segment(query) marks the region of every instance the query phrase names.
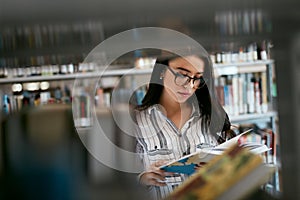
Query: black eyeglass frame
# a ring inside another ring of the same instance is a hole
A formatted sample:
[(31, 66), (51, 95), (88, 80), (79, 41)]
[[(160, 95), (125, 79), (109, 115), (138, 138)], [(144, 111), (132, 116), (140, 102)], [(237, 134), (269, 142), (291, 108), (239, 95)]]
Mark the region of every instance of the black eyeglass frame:
[[(179, 86), (184, 86), (190, 83), (191, 80), (193, 80), (193, 86), (194, 89), (200, 89), (201, 88), (205, 85), (206, 85), (206, 80), (202, 77), (204, 76), (202, 76), (198, 78), (191, 77), (187, 75), (182, 74), (178, 72), (176, 72), (169, 66), (166, 67), (171, 71), (171, 72), (174, 76), (174, 83)], [(184, 78), (182, 77), (187, 77), (188, 79), (185, 83), (181, 85), (176, 83), (176, 79), (179, 77)], [(196, 80), (200, 80), (199, 86), (196, 88), (194, 86), (195, 86), (195, 82)]]

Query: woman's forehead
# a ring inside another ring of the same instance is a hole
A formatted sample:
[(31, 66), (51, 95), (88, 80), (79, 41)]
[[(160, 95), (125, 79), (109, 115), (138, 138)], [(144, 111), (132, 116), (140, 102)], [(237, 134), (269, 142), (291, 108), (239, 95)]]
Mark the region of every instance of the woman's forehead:
[(185, 57), (180, 57), (170, 60), (169, 65), (170, 67), (175, 68), (182, 68), (186, 69), (191, 72), (194, 73), (199, 72), (203, 72), (204, 70), (204, 61), (200, 58), (196, 56), (189, 56)]

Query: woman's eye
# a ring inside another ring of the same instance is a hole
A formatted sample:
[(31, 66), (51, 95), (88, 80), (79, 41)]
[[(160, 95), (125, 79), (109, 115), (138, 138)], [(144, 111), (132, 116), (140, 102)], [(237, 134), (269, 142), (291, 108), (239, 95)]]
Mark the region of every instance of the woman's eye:
[(179, 73), (177, 73), (177, 76), (181, 77), (185, 77), (186, 75)]
[(198, 80), (203, 79), (203, 76), (199, 76), (201, 77), (196, 77), (194, 78)]

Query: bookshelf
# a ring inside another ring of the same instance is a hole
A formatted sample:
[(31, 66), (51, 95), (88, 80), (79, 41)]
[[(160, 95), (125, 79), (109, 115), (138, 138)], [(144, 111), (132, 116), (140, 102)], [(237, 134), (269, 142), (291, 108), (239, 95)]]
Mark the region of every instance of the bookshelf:
[(153, 69), (137, 69), (133, 68), (125, 69), (121, 69), (125, 67), (123, 66), (113, 66), (113, 68), (117, 68), (119, 69), (100, 71), (102, 70), (100, 70), (93, 72), (74, 73), (72, 74), (62, 74), (52, 75), (38, 76), (22, 77), (4, 78), (0, 79), (0, 84), (5, 84), (22, 83), (26, 82), (45, 81), (59, 81), (79, 79), (98, 78), (100, 77), (98, 76), (107, 77), (112, 76), (133, 75), (151, 74), (152, 70)]
[[(276, 127), (277, 113), (273, 105), (274, 104), (272, 95), (273, 73), (274, 60), (260, 60), (249, 62), (221, 63), (214, 63), (214, 69), (215, 79), (217, 80), (221, 77), (226, 76), (244, 78), (239, 75), (248, 74), (260, 74), (264, 73), (266, 78), (266, 87), (264, 91), (262, 91), (266, 102), (266, 107), (258, 112), (255, 109), (250, 112), (245, 109), (243, 112), (234, 112), (228, 108), (228, 105), (224, 105), (233, 124), (258, 123), (270, 128), (271, 128), (275, 134), (277, 131)], [(108, 68), (101, 66), (95, 66), (94, 71), (67, 73), (69, 74), (62, 74), (21, 77), (4, 78), (0, 78), (0, 83), (4, 89), (2, 93), (2, 98), (6, 93), (9, 97), (14, 96), (14, 93), (10, 92), (12, 85), (16, 83), (22, 85), (34, 82), (38, 83), (45, 82), (49, 82), (50, 86), (53, 82), (54, 87), (68, 85), (71, 91), (75, 80), (88, 80), (97, 81), (101, 75), (101, 79), (127, 77), (131, 83), (126, 83), (127, 87), (131, 87), (140, 79), (149, 79), (152, 71), (152, 68), (141, 69), (133, 68), (128, 65), (113, 65)], [(110, 95), (113, 85), (111, 86), (104, 86), (107, 88), (99, 88)], [(50, 96), (55, 92), (52, 89)], [(215, 85), (218, 87), (218, 81)], [(235, 96), (241, 96), (239, 93)], [(110, 99), (109, 95), (106, 99)], [(231, 103), (235, 103), (233, 99)], [(105, 104), (110, 106), (110, 103)], [(73, 94), (74, 90), (70, 92)], [(19, 96), (23, 94), (18, 93)], [(239, 92), (245, 92), (244, 90)]]
[(51, 23), (44, 24), (44, 23), (27, 24), (16, 26), (13, 25), (9, 26), (7, 25), (0, 28), (0, 39), (2, 42), (0, 46), (0, 50), (2, 57), (0, 57), (0, 67), (3, 68), (7, 67), (12, 68), (19, 68), (23, 66), (27, 67), (32, 66), (39, 66), (51, 64), (66, 64), (80, 62), (91, 49), (97, 44), (104, 40), (104, 32), (102, 23), (100, 21), (92, 20), (86, 21), (78, 21), (70, 23), (69, 22)]
[[(263, 92), (265, 92), (267, 96), (268, 105), (267, 109), (263, 112), (255, 113), (257, 112), (238, 114), (230, 115), (233, 122), (236, 123), (240, 122), (244, 122), (248, 120), (259, 120), (266, 119), (275, 118), (277, 114), (272, 105), (273, 103), (271, 91), (273, 78), (273, 70), (274, 60), (264, 60), (266, 61), (244, 62), (240, 63), (220, 64), (214, 64), (214, 68), (215, 78), (217, 79), (222, 76), (234, 76), (247, 73), (266, 73), (267, 83), (267, 90)], [(143, 75), (142, 78), (145, 76), (149, 77), (152, 71), (152, 68), (143, 69), (129, 68), (129, 66), (121, 65), (117, 66), (109, 66), (111, 69), (108, 70), (103, 67), (97, 67), (97, 70), (90, 72), (78, 72), (66, 74), (61, 74), (38, 76), (29, 76), (5, 78), (0, 78), (0, 84), (6, 87), (16, 83), (22, 84), (30, 82), (42, 82), (46, 81), (51, 83), (52, 82), (68, 82), (72, 83), (76, 79), (82, 80), (87, 79), (96, 79), (100, 77), (111, 77), (132, 76), (136, 77), (131, 80), (138, 80), (140, 75)]]
[[(152, 69), (144, 69), (128, 68), (128, 66), (122, 65), (117, 66), (112, 66), (113, 70), (100, 70), (105, 68), (98, 67), (101, 68), (94, 72), (87, 72), (68, 74), (61, 74), (40, 76), (36, 76), (4, 78), (0, 78), (0, 84), (7, 84), (19, 82), (45, 81), (65, 80), (79, 78), (96, 78), (100, 75), (105, 76), (120, 76), (125, 74), (128, 75), (151, 74)], [(267, 61), (258, 61), (249, 63), (241, 62), (243, 63), (225, 64), (214, 64), (215, 72), (216, 76), (227, 74), (249, 73), (254, 72), (261, 72), (267, 69), (266, 65), (269, 65), (275, 63), (272, 59)]]
[[(274, 133), (277, 133), (276, 123), (277, 119), (277, 112), (274, 108), (273, 103), (272, 92), (273, 70), (274, 64), (274, 60), (257, 60), (259, 61), (247, 62), (225, 63), (214, 63), (214, 69), (215, 79), (224, 76), (238, 76), (242, 74), (247, 74), (266, 73), (266, 78), (267, 90), (264, 91), (267, 99), (267, 109), (260, 112), (247, 112), (235, 114), (229, 113), (230, 120), (234, 124), (238, 124), (259, 123), (266, 127), (271, 128)], [(121, 65), (114, 65), (108, 70), (100, 66), (95, 67), (95, 71), (85, 72), (77, 72), (66, 74), (61, 74), (38, 76), (29, 76), (6, 78), (1, 78), (0, 81), (1, 87), (4, 86), (8, 88), (6, 91), (10, 89), (12, 85), (16, 83), (20, 84), (24, 84), (32, 82), (44, 82), (55, 83), (60, 85), (67, 84), (73, 86), (75, 79), (80, 81), (89, 80), (98, 81), (99, 77), (108, 78), (118, 78), (128, 76), (130, 81), (139, 81), (139, 79), (145, 79), (145, 77), (149, 78), (152, 71), (152, 68), (142, 69), (132, 68), (131, 66)], [(277, 191), (279, 183), (277, 176), (274, 184)], [(135, 84), (130, 83), (124, 85), (132, 86)], [(81, 126), (80, 130), (84, 130), (86, 128)], [(271, 162), (276, 164), (276, 158)], [(107, 93), (112, 92), (109, 89)], [(74, 91), (71, 91), (72, 94)]]

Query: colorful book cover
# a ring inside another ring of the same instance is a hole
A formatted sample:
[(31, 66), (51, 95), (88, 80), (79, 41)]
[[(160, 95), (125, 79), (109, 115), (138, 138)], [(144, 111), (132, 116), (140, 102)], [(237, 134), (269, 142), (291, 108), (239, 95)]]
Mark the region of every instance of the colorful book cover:
[(190, 175), (194, 173), (198, 164), (204, 161), (201, 159), (200, 152), (195, 152), (195, 153), (185, 156), (181, 158), (180, 159), (166, 165), (160, 167), (160, 169), (161, 169), (168, 172), (172, 172), (185, 174)]
[[(223, 155), (214, 157), (211, 162), (199, 169), (196, 173), (191, 176), (181, 185), (176, 188), (167, 198), (168, 199), (184, 200), (191, 199), (200, 199), (204, 200), (215, 199), (239, 199), (250, 191), (267, 181), (269, 177), (274, 171), (274, 167), (270, 167), (264, 164), (262, 158), (258, 155), (252, 153), (248, 150), (236, 144), (225, 151)], [(234, 188), (238, 185), (238, 190)], [(255, 175), (259, 174), (259, 178)], [(222, 197), (226, 194), (226, 198)], [(255, 176), (251, 176), (253, 173)], [(226, 192), (230, 190), (230, 193)]]

